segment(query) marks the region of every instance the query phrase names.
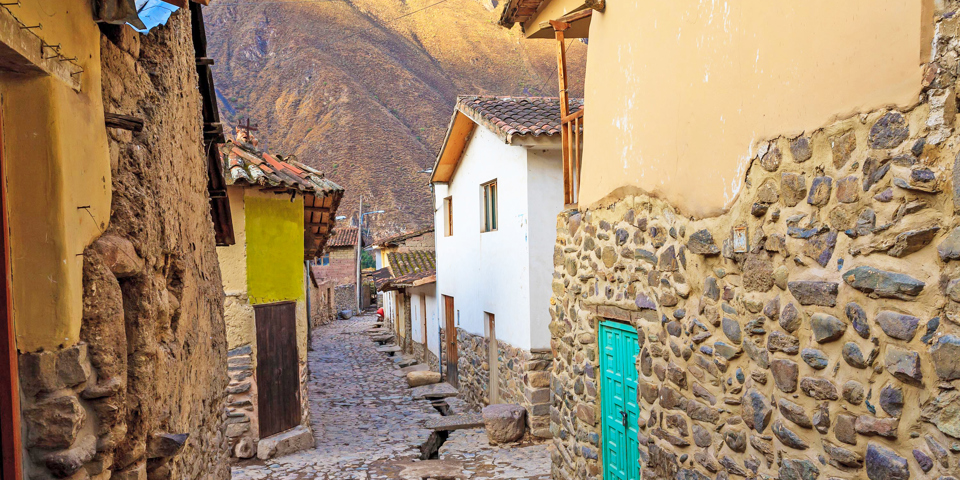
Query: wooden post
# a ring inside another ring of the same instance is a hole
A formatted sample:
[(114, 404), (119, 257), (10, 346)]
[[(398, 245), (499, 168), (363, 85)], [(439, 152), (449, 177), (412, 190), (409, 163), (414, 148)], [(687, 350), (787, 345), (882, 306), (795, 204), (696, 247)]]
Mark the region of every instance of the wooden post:
[(22, 468), (18, 362), (14, 322), (12, 314), (10, 264), (6, 193), (5, 168), (3, 154), (3, 122), (0, 116), (0, 230), (0, 278), (2, 282), (0, 286), (0, 336), (0, 466), (0, 480), (19, 480), (23, 478)]
[[(569, 23), (551, 20), (550, 24), (554, 27), (557, 45), (558, 79), (559, 85), (559, 99), (562, 119), (569, 115), (569, 100), (567, 86), (566, 55), (564, 31), (570, 27)], [(561, 123), (561, 134), (564, 198), (565, 205), (572, 203), (573, 191), (570, 158), (571, 149), (570, 142), (570, 134), (568, 125)]]

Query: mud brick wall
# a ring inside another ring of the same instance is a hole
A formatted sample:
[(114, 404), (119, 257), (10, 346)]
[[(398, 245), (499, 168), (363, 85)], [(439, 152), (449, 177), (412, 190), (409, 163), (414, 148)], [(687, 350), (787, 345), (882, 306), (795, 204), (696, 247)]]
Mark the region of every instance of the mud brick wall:
[(796, 137), (772, 139), (750, 163), (739, 198), (726, 214), (706, 219), (690, 218), (656, 197), (626, 195), (600, 208), (560, 214), (555, 255), (551, 332), (555, 361), (552, 373), (551, 427), (557, 448), (553, 456), (553, 478), (600, 478), (603, 472), (598, 345), (599, 322), (605, 318), (625, 322), (637, 329), (641, 349), (637, 359), (640, 457), (644, 479), (761, 478), (799, 480), (842, 478), (879, 480), (956, 478), (960, 469), (960, 161), (958, 136), (954, 134), (956, 38), (938, 39), (944, 64), (929, 64), (922, 101), (912, 110), (869, 112)]
[[(549, 368), (552, 363), (549, 352), (532, 352), (512, 346), (502, 341), (498, 341), (498, 383), (499, 403), (509, 403), (523, 405), (527, 410), (527, 424), (532, 434), (542, 437), (549, 437), (550, 375)], [(487, 337), (472, 334), (458, 328), (458, 366), (460, 397), (472, 406), (479, 409), (490, 403), (489, 392), (490, 373), (489, 354), (489, 341)]]
[(102, 26), (101, 49), (103, 101), (107, 112), (133, 115), (144, 120), (143, 132), (108, 129), (112, 174), (112, 205), (110, 218), (93, 218), (105, 233), (83, 252), (83, 313), (80, 345), (56, 352), (21, 356), (21, 377), (24, 381), (24, 420), (27, 436), (29, 478), (158, 479), (227, 479), (231, 475), (226, 460), (227, 445), (222, 431), (227, 369), (222, 287), (207, 191), (207, 167), (203, 149), (200, 104), (189, 12), (182, 9), (171, 17), (168, 24), (143, 37), (128, 27)]

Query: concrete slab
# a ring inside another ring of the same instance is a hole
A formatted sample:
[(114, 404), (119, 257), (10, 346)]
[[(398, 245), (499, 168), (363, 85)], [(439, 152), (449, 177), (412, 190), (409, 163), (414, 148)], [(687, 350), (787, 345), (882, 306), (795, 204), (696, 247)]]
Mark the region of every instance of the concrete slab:
[(447, 383), (437, 383), (439, 384), (426, 385), (415, 388), (411, 390), (411, 394), (414, 399), (428, 399), (454, 397), (458, 395), (458, 390), (454, 387)]

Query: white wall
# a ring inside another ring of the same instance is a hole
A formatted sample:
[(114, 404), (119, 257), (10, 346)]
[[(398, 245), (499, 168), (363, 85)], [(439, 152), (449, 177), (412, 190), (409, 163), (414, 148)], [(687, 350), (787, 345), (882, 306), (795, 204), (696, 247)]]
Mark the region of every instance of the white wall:
[(423, 335), (421, 304), (421, 297), (425, 297), (426, 303), (427, 331), (427, 347), (439, 358), (440, 353), (439, 348), (439, 324), (440, 314), (437, 300), (435, 283), (418, 287), (407, 289), (407, 293), (411, 299), (411, 309), (412, 339), (419, 343), (422, 341)]
[(531, 348), (549, 348), (551, 335), (549, 331), (550, 315), (550, 299), (552, 295), (552, 277), (554, 270), (553, 256), (556, 243), (556, 227), (557, 217), (564, 207), (562, 162), (560, 150), (528, 149), (528, 176), (530, 300)]
[[(548, 313), (556, 216), (563, 207), (560, 150), (541, 151), (528, 159), (527, 147), (507, 145), (485, 127), (477, 127), (472, 136), (450, 185), (439, 184), (435, 186), (437, 242), (438, 300), (441, 294), (453, 297), (458, 318), (457, 326), (475, 335), (484, 335), (484, 312), (494, 313), (498, 340), (526, 349), (549, 346)], [(498, 231), (481, 233), (482, 205), (480, 185), (496, 178), (498, 184)], [(444, 236), (444, 199), (453, 196), (453, 236)], [(530, 203), (537, 205), (544, 201), (556, 204), (551, 207), (528, 208)], [(538, 215), (533, 224), (537, 231), (531, 236), (531, 213)], [(531, 332), (531, 320), (536, 324), (537, 333)], [(552, 168), (547, 159), (551, 154), (554, 158)], [(531, 319), (531, 310), (539, 312)], [(532, 298), (541, 305), (531, 305)]]

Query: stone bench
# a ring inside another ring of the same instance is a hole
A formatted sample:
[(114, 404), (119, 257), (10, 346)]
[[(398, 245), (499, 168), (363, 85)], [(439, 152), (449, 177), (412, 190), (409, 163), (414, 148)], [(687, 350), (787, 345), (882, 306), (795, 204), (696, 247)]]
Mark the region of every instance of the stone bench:
[(413, 399), (439, 399), (458, 396), (459, 391), (448, 383), (447, 382), (421, 386), (412, 389), (411, 392)]
[(377, 352), (386, 353), (390, 356), (394, 356), (396, 353), (401, 351), (400, 347), (396, 345), (385, 345), (376, 348)]
[(478, 413), (466, 413), (447, 416), (443, 416), (426, 421), (423, 428), (436, 431), (440, 430), (451, 431), (465, 429), (481, 428), (485, 426), (482, 414)]

